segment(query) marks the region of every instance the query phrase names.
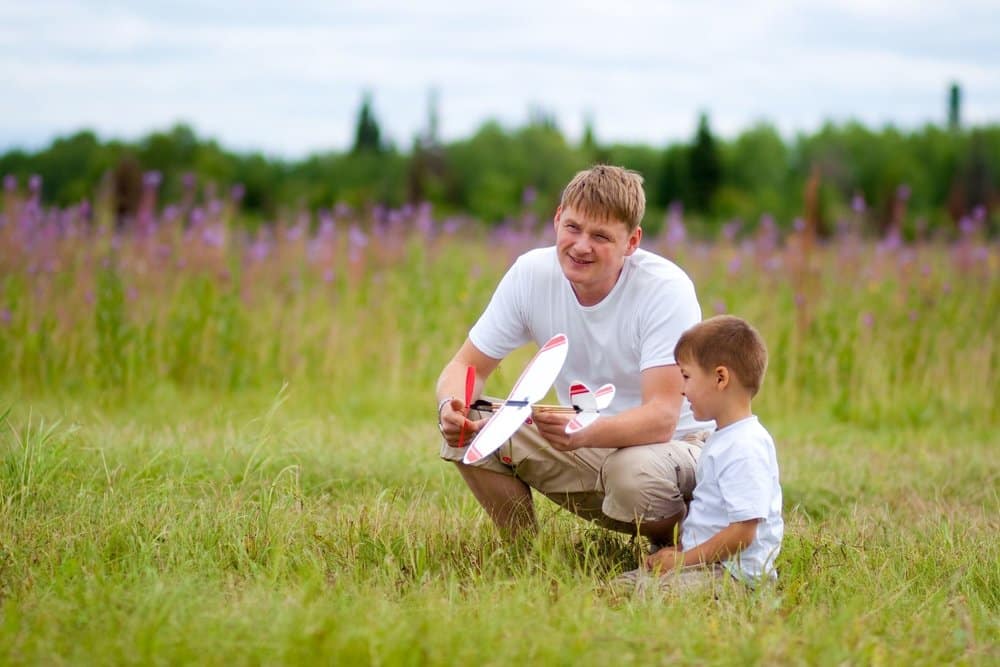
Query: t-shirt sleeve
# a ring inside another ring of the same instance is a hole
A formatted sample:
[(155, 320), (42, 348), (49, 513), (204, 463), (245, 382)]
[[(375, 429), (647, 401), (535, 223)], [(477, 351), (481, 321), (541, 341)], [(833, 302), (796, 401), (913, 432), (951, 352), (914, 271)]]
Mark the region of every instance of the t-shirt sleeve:
[(730, 523), (750, 520), (768, 518), (773, 486), (772, 474), (765, 459), (751, 451), (729, 461), (718, 473), (718, 483)]
[(520, 257), (502, 278), (486, 308), (469, 333), (469, 339), (477, 349), (493, 359), (502, 359), (519, 347), (530, 341), (530, 335), (528, 329), (525, 305), (529, 296), (525, 293), (531, 283), (525, 274), (526, 270), (524, 260)]
[(693, 283), (689, 280), (674, 280), (665, 292), (650, 296), (648, 310), (642, 321), (640, 335), (640, 371), (657, 366), (671, 365), (675, 363), (674, 347), (684, 331), (701, 321), (701, 309), (697, 299)]

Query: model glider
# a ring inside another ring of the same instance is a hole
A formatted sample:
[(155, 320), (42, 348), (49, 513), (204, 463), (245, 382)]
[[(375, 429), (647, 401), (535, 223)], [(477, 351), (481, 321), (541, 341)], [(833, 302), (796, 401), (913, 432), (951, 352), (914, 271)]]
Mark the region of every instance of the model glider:
[(600, 411), (606, 408), (611, 402), (615, 394), (615, 388), (613, 384), (605, 384), (593, 393), (585, 384), (579, 382), (572, 385), (570, 389), (570, 399), (576, 415), (566, 426), (565, 433), (571, 434), (583, 429), (593, 423), (600, 416)]
[[(600, 416), (600, 412), (610, 404), (615, 394), (615, 387), (612, 383), (604, 385), (595, 392), (591, 391), (584, 383), (578, 382), (570, 386), (570, 397), (572, 405), (568, 406), (556, 405), (536, 404), (532, 406), (535, 412), (555, 412), (572, 413), (575, 417), (566, 425), (565, 432), (570, 435), (592, 424)], [(493, 402), (478, 400), (471, 407), (484, 411), (497, 412), (505, 406), (506, 402)]]
[(568, 340), (565, 334), (557, 334), (546, 342), (527, 365), (507, 398), (474, 438), (463, 458), (463, 462), (467, 464), (475, 463), (500, 447), (520, 426), (531, 415), (532, 405), (543, 398), (554, 382), (565, 361), (568, 350)]

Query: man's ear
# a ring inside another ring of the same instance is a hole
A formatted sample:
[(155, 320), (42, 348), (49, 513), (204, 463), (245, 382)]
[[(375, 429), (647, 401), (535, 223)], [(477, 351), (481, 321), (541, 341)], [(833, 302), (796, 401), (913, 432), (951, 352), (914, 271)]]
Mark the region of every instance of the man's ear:
[(724, 366), (717, 366), (715, 369), (715, 378), (716, 388), (719, 390), (723, 390), (728, 386), (731, 377), (729, 369)]
[(554, 230), (558, 232), (559, 223), (561, 218), (562, 210), (562, 206), (560, 203), (557, 207), (553, 220)]
[(642, 227), (637, 227), (630, 235), (627, 244), (625, 255), (628, 256), (632, 255), (639, 246), (642, 235)]

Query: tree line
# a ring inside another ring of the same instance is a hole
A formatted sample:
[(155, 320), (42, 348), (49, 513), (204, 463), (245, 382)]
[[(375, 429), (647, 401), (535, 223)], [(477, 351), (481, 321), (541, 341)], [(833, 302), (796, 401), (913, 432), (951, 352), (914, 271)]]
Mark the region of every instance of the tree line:
[[(440, 215), (466, 214), (490, 224), (528, 213), (548, 218), (558, 202), (560, 190), (576, 171), (597, 162), (625, 165), (644, 174), (650, 206), (645, 225), (655, 231), (669, 206), (681, 206), (694, 230), (709, 233), (738, 218), (751, 228), (762, 215), (772, 215), (779, 225), (790, 225), (811, 206), (819, 233), (829, 233), (840, 220), (863, 218), (874, 234), (900, 223), (908, 235), (924, 230), (949, 232), (967, 218), (983, 221), (992, 235), (1000, 229), (1000, 124), (961, 128), (955, 118), (945, 127), (930, 125), (909, 132), (890, 127), (871, 129), (859, 123), (827, 124), (817, 131), (785, 140), (771, 124), (760, 123), (727, 140), (714, 135), (707, 114), (701, 114), (691, 140), (664, 146), (600, 143), (589, 123), (578, 142), (567, 140), (551, 115), (538, 111), (521, 127), (507, 128), (494, 121), (485, 122), (471, 137), (449, 142), (440, 141), (433, 107), (425, 129), (406, 150), (385, 141), (367, 95), (358, 113), (354, 143), (350, 150), (314, 154), (300, 160), (277, 159), (258, 153), (236, 153), (180, 124), (133, 141), (102, 140), (89, 130), (61, 137), (39, 151), (12, 150), (0, 156), (0, 174), (13, 176), (23, 188), (32, 175), (42, 176), (42, 202), (64, 206), (93, 198), (98, 191), (109, 193), (119, 214), (126, 217), (138, 204), (145, 180), (154, 171), (162, 201), (229, 196), (234, 188), (246, 217), (264, 221), (305, 207), (312, 210), (345, 204), (362, 211), (374, 204), (394, 206), (429, 201)], [(901, 202), (908, 214), (899, 218)]]

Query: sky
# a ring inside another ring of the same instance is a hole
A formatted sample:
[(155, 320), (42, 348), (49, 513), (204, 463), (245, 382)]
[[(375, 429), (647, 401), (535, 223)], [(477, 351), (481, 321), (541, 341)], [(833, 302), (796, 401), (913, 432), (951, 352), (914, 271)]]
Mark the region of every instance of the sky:
[(430, 91), (436, 91), (440, 136), (447, 141), (469, 137), (488, 119), (512, 128), (525, 124), (532, 108), (552, 114), (567, 137), (578, 140), (588, 117), (599, 141), (664, 145), (693, 137), (699, 112), (708, 112), (713, 131), (730, 138), (761, 120), (774, 124), (785, 137), (818, 129), (826, 121), (857, 120), (876, 128), (890, 123), (905, 130), (945, 121), (948, 87), (956, 81), (963, 91), (962, 118), (966, 124), (1000, 123), (1000, 1), (835, 0), (740, 2), (652, 0), (465, 0), (336, 0), (292, 2), (174, 0), (158, 2), (0, 0), (0, 149), (38, 149), (56, 137), (91, 128), (102, 138), (134, 139), (182, 121), (229, 149), (294, 159), (316, 152), (349, 149), (363, 92), (370, 91), (383, 134), (404, 150), (427, 124)]

